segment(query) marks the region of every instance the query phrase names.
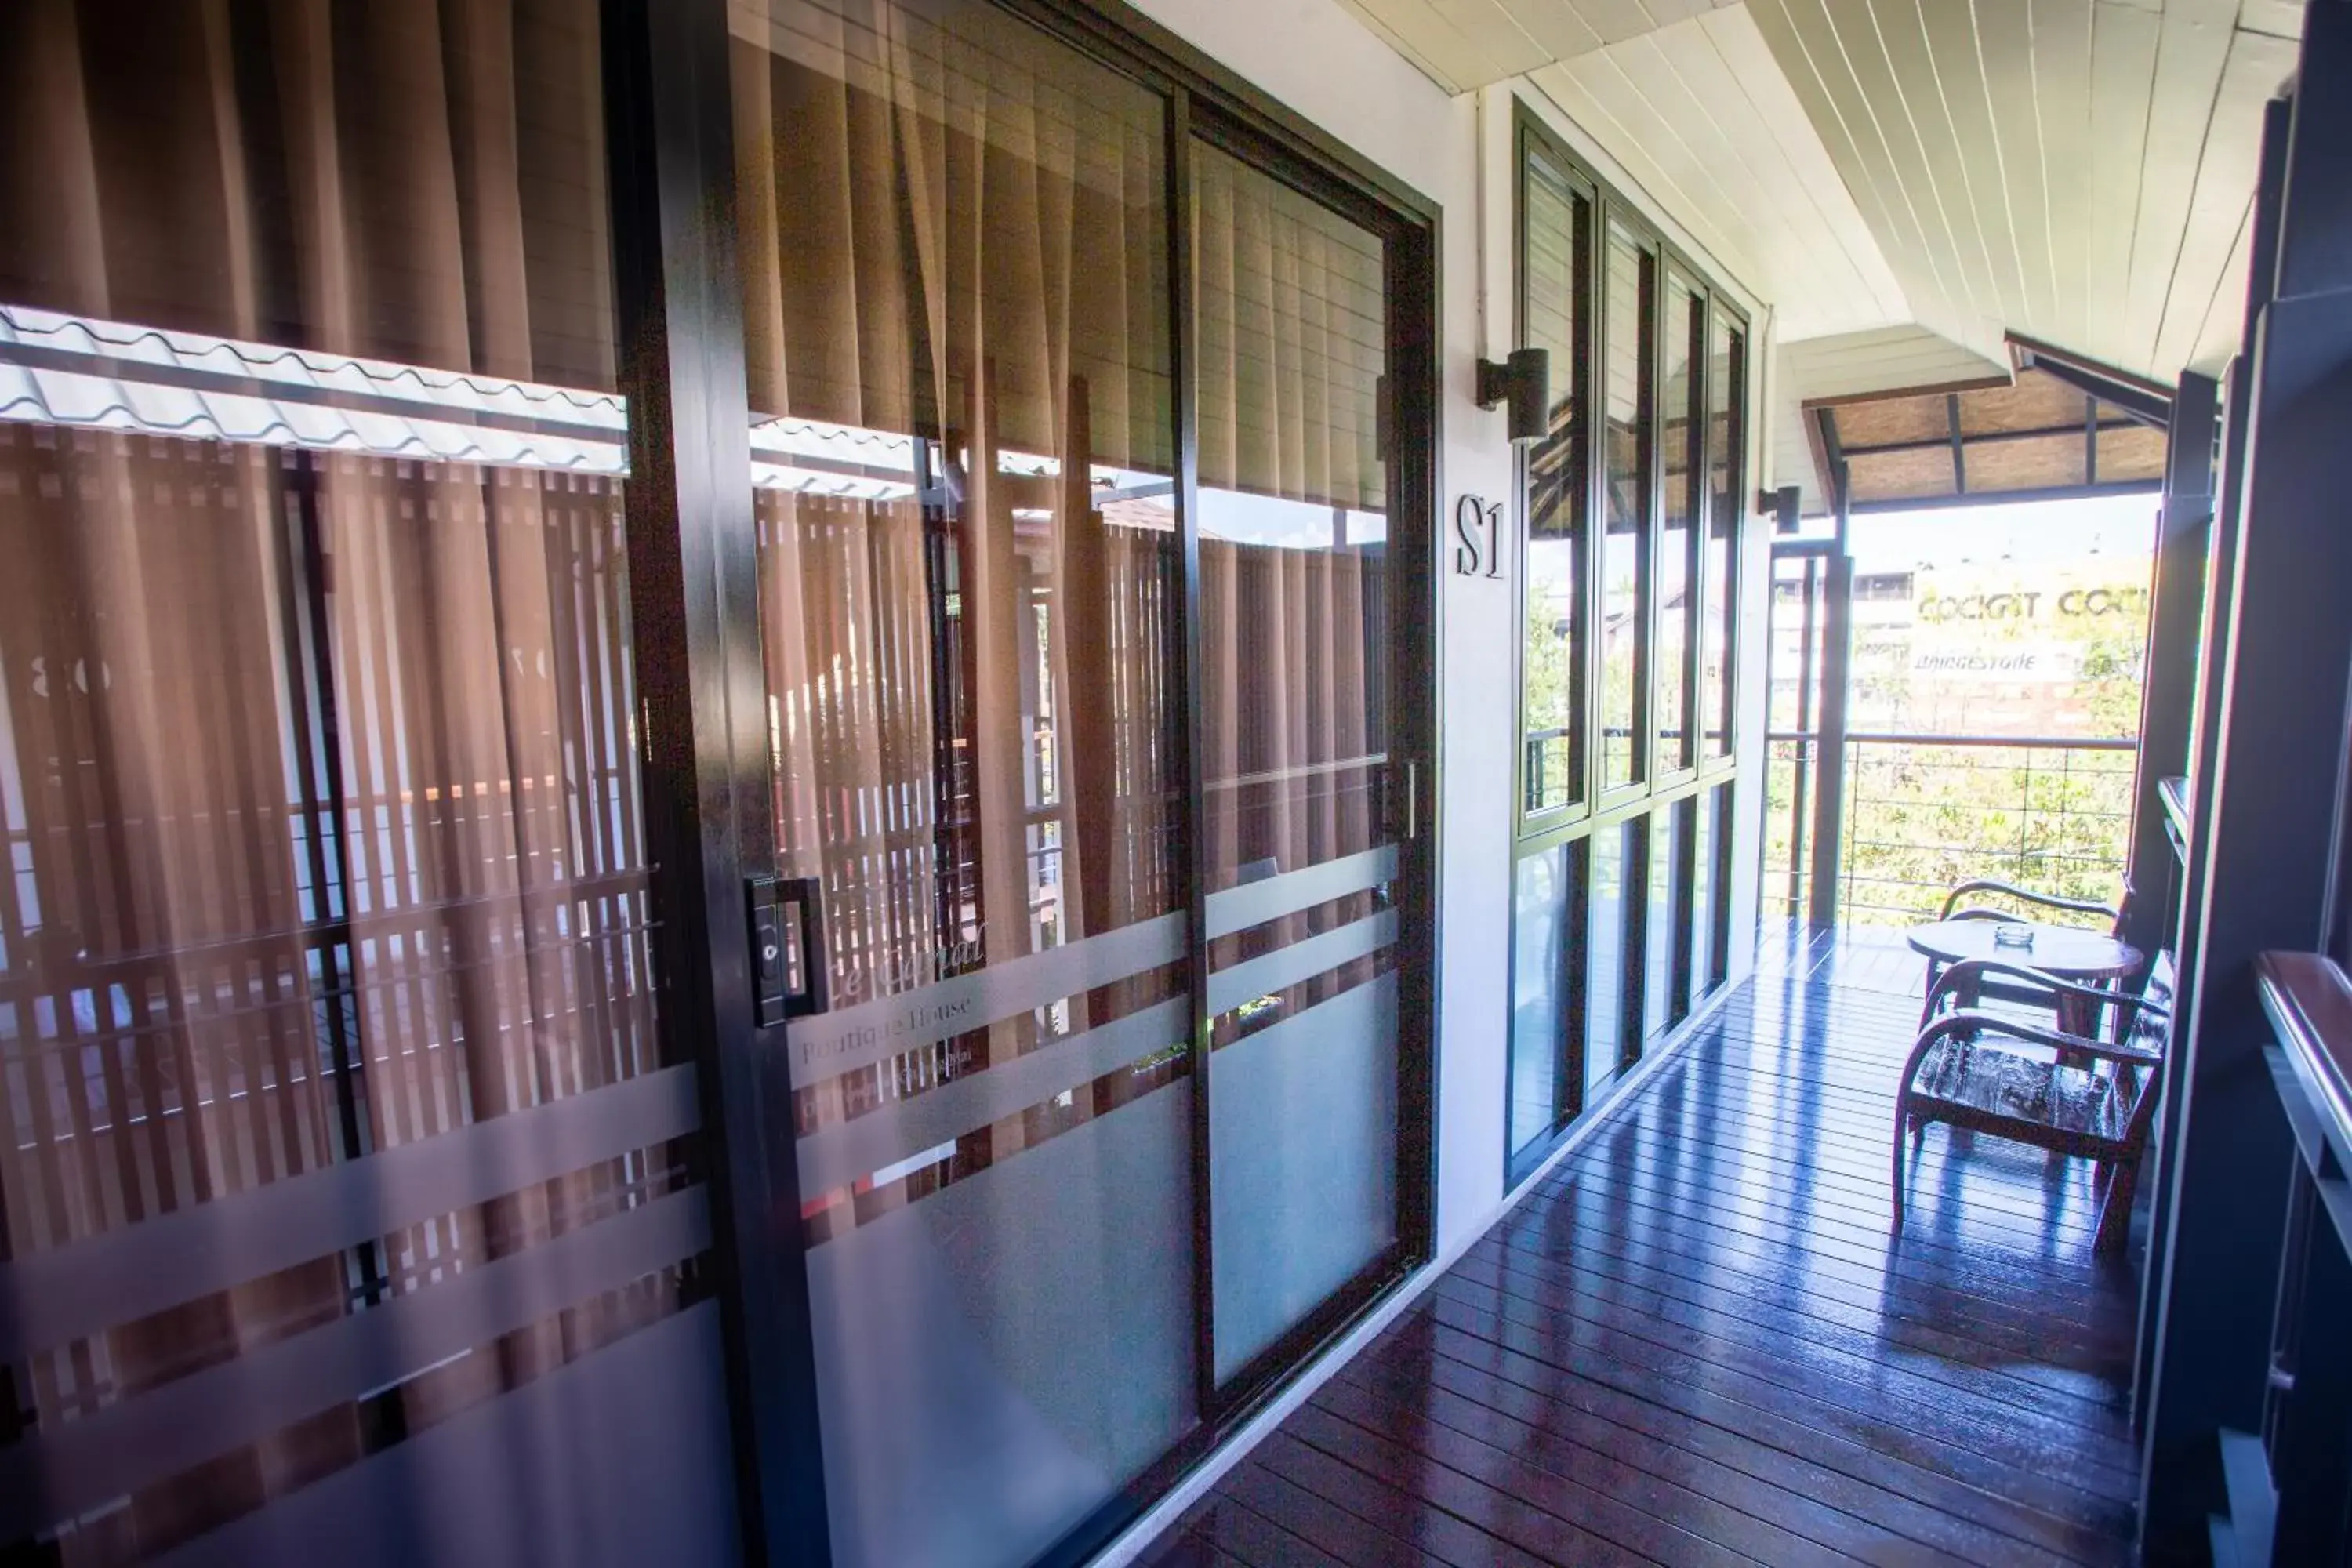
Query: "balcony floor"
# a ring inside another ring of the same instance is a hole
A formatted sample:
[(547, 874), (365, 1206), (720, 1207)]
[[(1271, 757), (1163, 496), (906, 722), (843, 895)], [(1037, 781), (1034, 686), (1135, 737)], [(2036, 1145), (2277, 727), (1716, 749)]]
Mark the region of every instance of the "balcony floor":
[(1929, 1130), (1900, 1247), (1888, 1246), (1888, 1158), (1894, 1085), (1916, 1024), (1920, 964), (1884, 934), (1842, 942), (1780, 942), (1726, 1009), (1386, 1331), (1257, 1447), (1146, 1555), (1154, 1564), (1344, 1564), (2127, 1563), (2137, 1461), (2126, 1417), (2136, 1272), (2090, 1253), (2095, 1206), (2088, 1166), (1994, 1140)]

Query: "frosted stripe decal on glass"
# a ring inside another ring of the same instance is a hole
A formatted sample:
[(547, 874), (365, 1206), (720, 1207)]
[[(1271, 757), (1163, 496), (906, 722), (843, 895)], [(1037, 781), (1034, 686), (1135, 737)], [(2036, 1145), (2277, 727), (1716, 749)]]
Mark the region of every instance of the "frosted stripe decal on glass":
[(1235, 1042), (1218, 1053), (1210, 1075), (1217, 1377), (1222, 1383), (1244, 1367), (1377, 1258), (1395, 1238), (1396, 975), (1392, 972)]
[(1181, 996), (1045, 1047), (992, 1068), (949, 1081), (884, 1109), (803, 1135), (796, 1148), (803, 1193), (810, 1194), (829, 1191), (1094, 1079), (1160, 1049), (1182, 1043), (1188, 1029), (1190, 1000)]
[(1214, 1016), (1261, 996), (1269, 995), (1351, 961), (1385, 949), (1397, 942), (1398, 914), (1391, 909), (1214, 973), (1209, 982), (1208, 1010)]
[(1388, 883), (1398, 876), (1398, 857), (1395, 846), (1387, 845), (1211, 894), (1206, 900), (1206, 935), (1213, 940), (1230, 935), (1273, 920)]
[[(1191, 1081), (1181, 1080), (913, 1204), (880, 1215), (807, 1256), (807, 1273), (824, 1422), (824, 1468), (836, 1568), (988, 1568), (1033, 1560), (1169, 1448), (1196, 1421), (1192, 1343)], [(1030, 1216), (1017, 1235), (1007, 1237), (1004, 1215)], [(1115, 1232), (1094, 1223), (1097, 1213), (1119, 1216)]]
[(134, 1398), (65, 1423), (0, 1452), (0, 1539), (19, 1540), (55, 1520), (74, 1518), (345, 1402), (358, 1399), (561, 1310), (709, 1249), (710, 1236), (706, 1194), (698, 1188), (668, 1196), (458, 1274), (455, 1278), (165, 1384)]
[(350, 1162), (0, 1264), (0, 1356), (13, 1360), (320, 1258), (360, 1241), (580, 1171), (598, 1162), (686, 1135), (699, 1127), (695, 1068), (682, 1065), (526, 1110), (504, 1115)]
[(255, 1563), (327, 1563), (353, 1568), (638, 1568), (740, 1563), (719, 1305), (708, 1300), (390, 1447), (154, 1560), (155, 1568), (252, 1568)]
[(802, 1088), (1045, 1005), (1070, 995), (1139, 975), (1184, 957), (1187, 918), (1180, 911), (992, 966), (985, 970), (801, 1020), (790, 1027), (786, 1038), (793, 1086)]

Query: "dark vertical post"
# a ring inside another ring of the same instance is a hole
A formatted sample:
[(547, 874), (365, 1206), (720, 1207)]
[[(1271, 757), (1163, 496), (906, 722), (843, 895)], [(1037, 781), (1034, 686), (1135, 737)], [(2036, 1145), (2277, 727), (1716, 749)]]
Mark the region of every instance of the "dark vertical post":
[[(2189, 372), (2179, 379), (2171, 408), (2164, 497), (2158, 527), (2145, 662), (2130, 873), (2132, 893), (2123, 936), (2144, 953), (2171, 945), (2179, 966), (2181, 922), (2189, 903), (2189, 868), (2176, 860), (2158, 787), (2168, 778), (2193, 773), (2192, 749), (2198, 742), (2199, 650), (2204, 633), (2210, 577), (2218, 588), (2226, 573), (2219, 556), (2236, 535), (2217, 532), (2213, 437), (2220, 410), (2219, 387), (2211, 379)], [(2166, 1257), (2170, 1204), (2168, 1183), (2179, 1115), (2160, 1113), (2147, 1158), (2151, 1218), (2142, 1269), (2135, 1388), (2144, 1390), (2152, 1367), (2158, 1303)], [(2167, 1064), (2164, 1107), (2178, 1107), (2184, 1052)]]
[[(2221, 703), (2230, 653), (2225, 637), (2235, 601), (2244, 473), (2253, 386), (2251, 353), (2241, 353), (2227, 369), (2221, 463), (2217, 481), (2218, 508), (2207, 563), (2207, 588), (2200, 635), (2200, 653), (2194, 684), (2187, 763), (2192, 818), (2173, 929), (2178, 981), (2174, 1014), (2184, 1026), (2193, 1014), (2200, 984), (2205, 890), (2210, 866), (2200, 827), (2205, 817), (2204, 800), (2220, 771)], [(2175, 1049), (2167, 1061), (2154, 1159), (2148, 1243), (2145, 1256), (2134, 1404), (2135, 1420), (2145, 1440), (2153, 1397), (2158, 1331), (2171, 1239), (2172, 1179), (2182, 1106), (2187, 1103), (2189, 1052)], [(2281, 99), (2266, 108), (2252, 230), (2252, 246), (2242, 341), (2250, 352), (2254, 324), (2275, 280), (2279, 222), (2285, 181), (2288, 105)]]
[(1852, 635), (1853, 561), (1850, 547), (1851, 507), (1849, 470), (1838, 447), (1832, 412), (1817, 410), (1827, 453), (1836, 523), (1835, 542), (1826, 561), (1824, 616), (1814, 832), (1812, 847), (1810, 921), (1816, 929), (1828, 929), (1836, 925), (1843, 841)]
[(2188, 372), (2179, 381), (2171, 409), (2164, 489), (2152, 571), (2129, 872), (2132, 898), (2122, 935), (2146, 953), (2168, 943), (2174, 930), (2173, 893), (2179, 879), (2158, 787), (2165, 779), (2187, 773), (2199, 637), (2203, 615), (2207, 557), (2214, 512), (2214, 446), (2219, 389), (2212, 378)]
[(773, 866), (740, 288), (736, 263), (728, 32), (724, 0), (604, 0), (604, 30), (622, 384), (630, 412), (626, 528), (649, 850), (656, 868), (656, 937), (665, 1027), (699, 1064), (706, 1128), (718, 1153), (709, 1190), (719, 1225), (715, 1267), (727, 1335), (744, 1536), (760, 1561), (824, 1563), (828, 1547), (789, 1083), (781, 1041), (754, 1028), (742, 874)]
[(1183, 735), (1186, 798), (1178, 862), (1187, 881), (1186, 904), (1191, 942), (1191, 1110), (1196, 1380), (1200, 1409), (1213, 1419), (1219, 1409), (1215, 1354), (1212, 1141), (1210, 1089), (1213, 1016), (1207, 1002), (1211, 944), (1205, 940), (1208, 837), (1203, 731), (1203, 647), (1201, 625), (1202, 556), (1198, 523), (1198, 436), (1197, 338), (1192, 249), (1192, 95), (1181, 87), (1171, 95), (1166, 165), (1169, 266), (1174, 321), (1171, 359), (1176, 417), (1177, 465), (1173, 497), (1181, 564)]
[(2214, 688), (2200, 711), (2215, 728), (2218, 767), (2197, 777), (2191, 866), (2203, 871), (2201, 896), (2183, 921), (2192, 981), (2184, 1037), (2186, 1085), (2173, 1110), (2180, 1121), (2148, 1399), (2142, 1503), (2143, 1549), (2151, 1559), (2192, 1552), (2221, 1498), (2217, 1438), (2223, 1428), (2252, 1430), (2262, 1415), (2273, 1304), (2255, 1282), (2277, 1278), (2283, 1230), (2277, 1200), (2294, 1152), (2260, 1053), (2270, 1034), (2257, 995), (2252, 960), (2265, 949), (2311, 950), (2323, 941), (2352, 652), (2352, 532), (2340, 526), (2344, 429), (2352, 428), (2352, 169), (2340, 155), (2352, 136), (2352, 8), (2321, 5), (2307, 11), (2297, 94), (2285, 123), (2284, 198), (2277, 211), (2274, 276), (2266, 267), (2259, 212), (2249, 353), (2251, 397), (2231, 415), (2247, 420), (2231, 605), (2208, 643)]
[(1402, 626), (1418, 628), (1418, 635), (1391, 635), (1391, 744), (1408, 758), (1406, 817), (1414, 830), (1398, 842), (1402, 928), (1399, 1002), (1399, 1239), (1407, 1257), (1419, 1261), (1434, 1257), (1437, 1174), (1435, 1065), (1444, 793), (1437, 724), (1442, 620), (1437, 554), (1440, 479), (1436, 462), (1438, 416), (1444, 398), (1443, 370), (1437, 352), (1444, 294), (1438, 226), (1427, 219), (1385, 226), (1388, 289), (1392, 304), (1388, 333), (1389, 374), (1382, 384), (1391, 494), (1387, 596), (1391, 606), (1427, 606)]

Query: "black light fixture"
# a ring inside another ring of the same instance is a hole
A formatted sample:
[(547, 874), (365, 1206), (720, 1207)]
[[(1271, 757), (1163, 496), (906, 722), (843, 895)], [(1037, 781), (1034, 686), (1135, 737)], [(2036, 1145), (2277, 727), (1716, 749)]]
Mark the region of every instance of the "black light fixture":
[(1549, 351), (1539, 348), (1524, 348), (1513, 351), (1502, 364), (1482, 359), (1476, 363), (1476, 400), (1480, 407), (1489, 409), (1507, 402), (1509, 439), (1517, 444), (1542, 439), (1549, 433)]
[(1800, 531), (1801, 508), (1801, 487), (1790, 484), (1774, 490), (1759, 491), (1758, 505), (1759, 510), (1773, 514), (1775, 521), (1774, 532), (1781, 534), (1794, 534)]

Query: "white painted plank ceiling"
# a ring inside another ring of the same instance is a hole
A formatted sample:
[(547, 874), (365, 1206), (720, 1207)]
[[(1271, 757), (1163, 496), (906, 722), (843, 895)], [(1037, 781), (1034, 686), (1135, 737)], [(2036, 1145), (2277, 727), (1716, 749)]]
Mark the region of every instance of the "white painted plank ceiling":
[(1772, 304), (1780, 336), (1804, 338), (1852, 331), (1908, 319), (1903, 291), (1885, 255), (1744, 6), (1735, 5), (1542, 68), (1529, 79), (1610, 153), (1649, 197), (1679, 221), (1720, 263)]
[(1782, 342), (1914, 326), (1995, 359), (2006, 331), (2042, 338), (2128, 370), (2169, 381), (2183, 366), (2214, 369), (2236, 346), (2262, 108), (2294, 68), (2300, 0), (1750, 0), (1726, 7), (1712, 0), (1345, 0), (1431, 77), (1455, 91), (1524, 75), (1606, 148), (1655, 201), (1772, 307)]
[(1967, 345), (1991, 350), (2007, 330), (2053, 341), (2105, 362), (2165, 380), (2233, 346), (2235, 332), (2211, 330), (2253, 186), (2262, 108), (2293, 68), (2294, 44), (2273, 31), (2299, 20), (2268, 0), (2242, 19), (2241, 0), (1749, 0), (1756, 22), (1885, 248), (1916, 320)]
[(1461, 92), (1645, 35), (1710, 11), (1737, 4), (1737, 0), (1342, 0), (1403, 54), (1450, 91)]

